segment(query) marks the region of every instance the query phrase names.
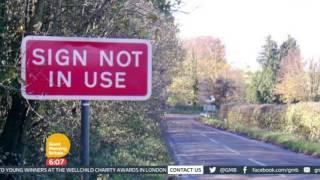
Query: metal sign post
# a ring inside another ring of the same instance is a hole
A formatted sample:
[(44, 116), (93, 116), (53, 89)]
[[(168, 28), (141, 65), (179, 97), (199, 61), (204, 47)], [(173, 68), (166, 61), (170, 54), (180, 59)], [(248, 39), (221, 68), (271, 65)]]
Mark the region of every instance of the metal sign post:
[[(81, 103), (81, 147), (80, 145), (81, 150), (80, 154), (81, 162), (81, 166), (89, 166), (89, 140), (90, 122), (89, 116), (90, 112), (90, 104), (88, 100), (82, 100)], [(84, 174), (83, 177), (84, 180), (88, 180), (89, 178), (89, 174)]]

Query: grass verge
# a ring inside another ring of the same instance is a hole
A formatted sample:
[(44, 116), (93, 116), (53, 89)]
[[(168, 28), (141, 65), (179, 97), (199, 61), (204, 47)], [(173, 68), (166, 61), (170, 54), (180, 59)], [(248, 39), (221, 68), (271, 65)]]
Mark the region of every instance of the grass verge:
[(214, 118), (202, 118), (199, 120), (206, 124), (214, 127), (220, 129), (226, 130), (255, 139), (278, 145), (287, 149), (297, 152), (317, 157), (320, 157), (320, 142), (310, 141), (301, 138), (293, 134), (289, 134), (284, 132), (276, 132), (255, 127), (249, 127), (239, 124), (230, 124), (225, 121)]
[(200, 106), (175, 106), (168, 108), (166, 111), (166, 113), (171, 114), (201, 114), (199, 113), (203, 112), (203, 108)]

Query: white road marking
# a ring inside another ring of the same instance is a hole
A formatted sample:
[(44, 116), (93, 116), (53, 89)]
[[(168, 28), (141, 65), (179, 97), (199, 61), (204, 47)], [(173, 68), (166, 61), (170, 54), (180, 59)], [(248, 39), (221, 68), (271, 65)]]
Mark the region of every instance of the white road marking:
[(254, 158), (249, 158), (248, 160), (252, 162), (261, 166), (267, 166), (263, 163), (258, 161), (253, 159)]
[(222, 134), (228, 135), (245, 141), (256, 144), (260, 144), (258, 145), (261, 146), (271, 148), (276, 150), (273, 151), (279, 151), (279, 150), (283, 152), (287, 153), (289, 152), (285, 150), (277, 147), (271, 144), (266, 143), (255, 139), (251, 139), (248, 137), (244, 137), (227, 131), (223, 131), (215, 128), (209, 127), (211, 128)]
[(236, 138), (241, 139), (247, 141), (255, 142), (255, 140), (247, 138), (248, 137), (239, 136), (241, 135), (234, 134), (230, 132), (219, 130), (221, 134), (224, 134), (235, 137)]
[(204, 133), (200, 133), (201, 136), (206, 137), (207, 137)]
[(238, 155), (239, 155), (241, 154), (237, 151), (225, 145), (223, 147), (229, 151), (234, 153)]
[(220, 144), (221, 143), (213, 139), (209, 138), (210, 141), (216, 144)]
[(176, 156), (178, 156), (182, 158), (185, 157), (203, 156), (210, 156), (211, 160), (212, 158), (214, 159), (219, 155), (226, 155), (230, 156), (235, 155), (235, 154), (231, 152), (226, 151), (224, 152), (214, 152), (208, 153), (204, 152), (200, 153), (195, 153), (181, 154), (183, 153), (179, 154), (176, 154)]

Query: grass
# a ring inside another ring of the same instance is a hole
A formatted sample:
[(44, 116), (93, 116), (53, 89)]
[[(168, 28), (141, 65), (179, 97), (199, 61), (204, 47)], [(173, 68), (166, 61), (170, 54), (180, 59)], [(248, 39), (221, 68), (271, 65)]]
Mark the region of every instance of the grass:
[(199, 113), (203, 112), (203, 107), (199, 106), (174, 106), (169, 108), (168, 108), (166, 112), (172, 114), (201, 114)]
[(318, 142), (303, 139), (293, 134), (289, 134), (284, 132), (279, 132), (262, 129), (255, 127), (249, 127), (239, 124), (229, 124), (225, 121), (218, 119), (214, 117), (212, 118), (201, 118), (201, 121), (206, 124), (212, 126), (216, 128), (225, 130), (229, 131), (255, 139), (260, 140), (281, 146), (285, 148), (293, 151), (310, 155), (320, 157), (320, 143)]

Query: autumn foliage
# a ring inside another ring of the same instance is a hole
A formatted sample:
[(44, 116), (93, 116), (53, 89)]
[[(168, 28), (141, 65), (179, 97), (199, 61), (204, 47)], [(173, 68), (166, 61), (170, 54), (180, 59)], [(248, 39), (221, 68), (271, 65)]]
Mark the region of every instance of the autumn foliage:
[(238, 101), (242, 99), (244, 91), (243, 90), (243, 73), (240, 71), (232, 68), (227, 62), (225, 55), (225, 47), (219, 39), (209, 36), (196, 37), (198, 38), (187, 39), (183, 41), (185, 52), (186, 50), (186, 57), (183, 63), (177, 67), (177, 74), (168, 90), (170, 94), (169, 99), (169, 104), (206, 104), (210, 96), (215, 96), (215, 104), (219, 105), (231, 101)]
[(275, 93), (280, 95), (282, 100), (285, 102), (289, 103), (306, 100), (307, 96), (307, 91), (305, 83), (307, 79), (306, 79), (304, 70), (303, 69), (302, 59), (300, 53), (299, 49), (291, 49), (286, 56), (282, 59), (281, 58), (280, 68), (278, 76), (278, 83), (275, 87)]

